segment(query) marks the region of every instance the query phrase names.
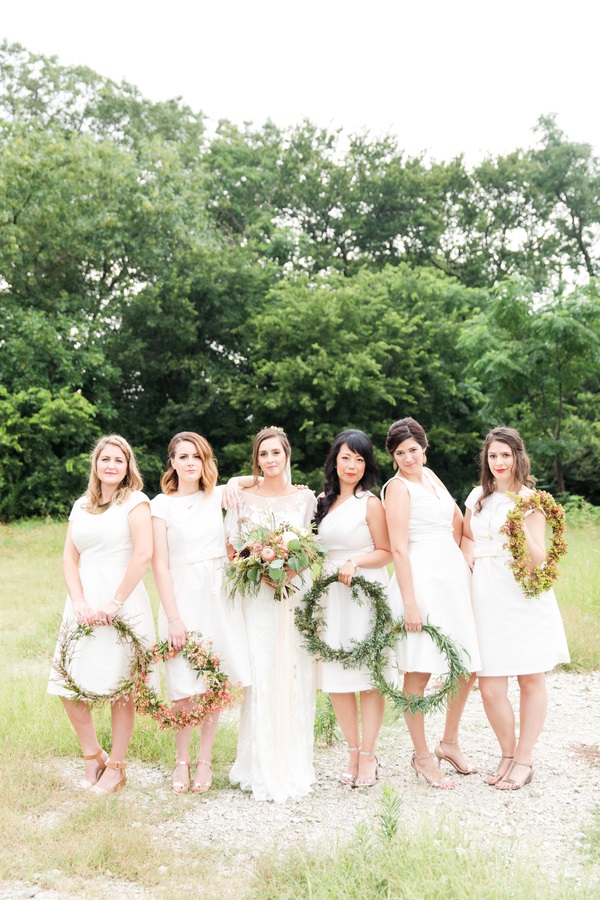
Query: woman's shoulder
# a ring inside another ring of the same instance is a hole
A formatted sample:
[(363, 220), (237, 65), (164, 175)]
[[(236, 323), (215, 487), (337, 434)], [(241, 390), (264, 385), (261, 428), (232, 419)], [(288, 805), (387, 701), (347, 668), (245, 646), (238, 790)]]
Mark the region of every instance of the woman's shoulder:
[(81, 511), (85, 511), (84, 509), (84, 505), (87, 501), (87, 495), (85, 494), (75, 500), (71, 508), (69, 515), (69, 521), (78, 513)]
[(146, 494), (143, 491), (133, 490), (126, 499), (124, 505), (128, 513), (141, 504), (145, 503), (150, 505), (150, 500)]
[(169, 502), (169, 495), (161, 493), (152, 498), (150, 502), (151, 512), (153, 516), (162, 517), (170, 505)]
[(470, 510), (472, 510), (483, 492), (483, 488), (480, 484), (472, 489), (465, 501), (465, 507)]

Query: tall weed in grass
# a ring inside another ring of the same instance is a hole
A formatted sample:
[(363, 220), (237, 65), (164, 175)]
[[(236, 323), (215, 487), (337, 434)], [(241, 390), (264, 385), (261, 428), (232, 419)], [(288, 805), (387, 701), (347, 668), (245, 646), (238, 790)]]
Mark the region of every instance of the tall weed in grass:
[(357, 827), (355, 838), (346, 846), (329, 853), (296, 850), (280, 856), (263, 856), (259, 863), (252, 893), (263, 900), (289, 900), (309, 897), (313, 900), (380, 900), (387, 897), (396, 900), (450, 900), (502, 900), (506, 898), (535, 898), (539, 900), (556, 900), (573, 897), (590, 898), (594, 895), (564, 881), (553, 882), (512, 847), (497, 847), (486, 852), (476, 851), (456, 824), (424, 818), (417, 825), (418, 831), (409, 830), (402, 821), (402, 799), (390, 789), (383, 792), (382, 806), (374, 828), (371, 832), (364, 825)]

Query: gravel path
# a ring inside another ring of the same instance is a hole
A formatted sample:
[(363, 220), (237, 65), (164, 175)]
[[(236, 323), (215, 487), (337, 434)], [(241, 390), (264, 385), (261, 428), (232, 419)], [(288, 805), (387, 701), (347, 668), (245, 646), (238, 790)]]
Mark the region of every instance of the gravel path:
[[(312, 795), (281, 805), (255, 802), (251, 797), (234, 788), (209, 793), (201, 798), (185, 798), (180, 812), (156, 829), (156, 840), (176, 851), (192, 845), (223, 848), (223, 867), (251, 867), (253, 859), (267, 851), (299, 844), (305, 847), (330, 847), (353, 836), (357, 823), (369, 823), (380, 807), (382, 785), (391, 785), (402, 797), (404, 821), (417, 830), (423, 818), (459, 823), (467, 846), (506, 848), (506, 852), (528, 856), (547, 877), (567, 876), (576, 887), (589, 882), (590, 870), (584, 871), (583, 835), (594, 823), (594, 810), (600, 809), (600, 672), (585, 675), (553, 674), (548, 677), (549, 711), (547, 722), (536, 752), (534, 782), (518, 792), (499, 792), (484, 784), (482, 775), (494, 768), (498, 758), (497, 744), (485, 717), (479, 693), (475, 689), (463, 719), (462, 744), (473, 763), (478, 765), (482, 774), (461, 778), (455, 791), (431, 790), (409, 770), (410, 742), (403, 723), (385, 726), (379, 742), (380, 779), (373, 789), (353, 790), (338, 783), (338, 774), (344, 770), (347, 756), (344, 744), (317, 748), (315, 758), (318, 781)], [(133, 762), (128, 769), (128, 790), (153, 788), (158, 801), (172, 795), (163, 770)], [(26, 885), (11, 885), (0, 891), (2, 897), (34, 896), (48, 900), (62, 896), (53, 891), (27, 891)], [(428, 734), (432, 748), (442, 733), (443, 713), (434, 713), (429, 716)], [(131, 886), (123, 886), (122, 896), (144, 896)], [(597, 866), (592, 884), (600, 892)], [(516, 683), (511, 686), (512, 700), (517, 700)]]

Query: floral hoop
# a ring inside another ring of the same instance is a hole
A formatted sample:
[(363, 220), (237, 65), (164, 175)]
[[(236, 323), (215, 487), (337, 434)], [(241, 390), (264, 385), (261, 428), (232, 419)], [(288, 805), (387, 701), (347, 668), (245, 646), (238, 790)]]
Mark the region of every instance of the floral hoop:
[(119, 643), (129, 643), (132, 650), (132, 659), (129, 674), (120, 680), (114, 690), (101, 694), (83, 689), (73, 678), (70, 669), (78, 641), (85, 637), (93, 637), (96, 628), (108, 626), (85, 625), (81, 624), (72, 629), (67, 623), (59, 630), (57, 653), (53, 661), (53, 668), (59, 676), (65, 688), (71, 692), (73, 701), (85, 703), (93, 707), (130, 697), (137, 690), (138, 672), (147, 670), (148, 649), (126, 620), (118, 617), (113, 619), (112, 626), (116, 631)]
[(374, 621), (373, 630), (361, 641), (352, 641), (352, 649), (333, 648), (320, 638), (320, 633), (325, 625), (324, 611), (319, 601), (332, 583), (340, 584), (337, 573), (330, 576), (318, 578), (303, 599), (303, 605), (295, 610), (296, 626), (304, 638), (304, 645), (311, 654), (326, 662), (338, 662), (345, 668), (373, 667), (385, 648), (390, 646), (390, 635), (393, 619), (386, 598), (384, 587), (378, 582), (370, 581), (361, 576), (353, 578), (350, 587), (352, 601), (362, 605), (363, 601), (358, 589), (369, 599)]
[[(460, 686), (460, 679), (468, 679), (471, 673), (466, 669), (458, 646), (437, 627), (427, 623), (422, 625), (422, 632), (428, 634), (448, 663), (448, 674), (437, 691), (427, 695), (407, 695), (388, 682), (383, 674), (382, 658), (378, 659), (376, 666), (372, 670), (372, 683), (375, 688), (394, 704), (396, 711), (400, 714), (409, 713), (413, 715), (420, 713), (424, 715), (441, 706), (448, 703), (457, 692)], [(405, 638), (407, 634), (403, 619), (394, 623), (392, 634), (395, 640)], [(465, 655), (469, 656), (466, 650), (460, 647)]]
[[(206, 718), (215, 712), (231, 706), (238, 699), (239, 690), (231, 684), (227, 675), (219, 669), (220, 661), (218, 655), (213, 651), (211, 641), (202, 642), (200, 634), (190, 632), (185, 646), (182, 651), (169, 649), (167, 640), (162, 641), (149, 651), (145, 660), (143, 669), (139, 668), (136, 674), (136, 692), (134, 698), (136, 711), (155, 720), (161, 730), (179, 730), (187, 726), (195, 727), (201, 725)], [(196, 704), (192, 710), (176, 709), (160, 701), (155, 691), (148, 686), (146, 679), (149, 669), (161, 661), (166, 661), (174, 658), (180, 654), (187, 660), (191, 667), (205, 682), (206, 692), (189, 698)]]
[[(517, 582), (527, 597), (534, 597), (550, 589), (553, 583), (558, 577), (558, 561), (567, 551), (567, 545), (564, 539), (566, 524), (564, 509), (560, 504), (556, 503), (551, 495), (545, 491), (533, 492), (528, 498), (507, 491), (507, 497), (514, 501), (514, 508), (508, 512), (505, 524), (498, 530), (509, 538), (504, 547), (510, 551), (512, 558), (509, 565)], [(552, 531), (551, 545), (547, 553), (546, 559), (542, 566), (530, 570), (528, 566), (528, 556), (524, 524), (525, 515), (527, 511), (541, 508)]]

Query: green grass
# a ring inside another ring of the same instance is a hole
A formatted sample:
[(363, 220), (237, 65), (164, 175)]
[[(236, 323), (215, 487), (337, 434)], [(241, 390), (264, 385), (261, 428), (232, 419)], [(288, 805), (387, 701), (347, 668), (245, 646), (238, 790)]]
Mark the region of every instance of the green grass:
[[(116, 896), (119, 884), (135, 882), (144, 896), (177, 897), (211, 896), (270, 897), (359, 898), (572, 896), (563, 884), (544, 887), (543, 873), (532, 874), (518, 859), (508, 864), (499, 854), (476, 851), (453, 823), (412, 822), (410, 835), (401, 823), (401, 810), (389, 792), (369, 831), (359, 827), (352, 842), (333, 853), (292, 851), (283, 855), (263, 854), (238, 870), (233, 846), (231, 864), (223, 848), (186, 847), (173, 853), (167, 840), (160, 840), (160, 826), (179, 821), (200, 802), (196, 796), (177, 797), (168, 790), (175, 749), (172, 735), (158, 730), (153, 722), (137, 717), (128, 759), (153, 765), (154, 781), (147, 787), (133, 779), (126, 791), (91, 804), (89, 796), (70, 783), (64, 772), (72, 772), (74, 782), (82, 776), (79, 745), (58, 700), (45, 692), (65, 592), (60, 564), (66, 524), (41, 520), (0, 527), (0, 710), (0, 744), (3, 778), (0, 805), (0, 878), (34, 884), (39, 888), (98, 896), (111, 885)], [(569, 530), (570, 552), (561, 565), (562, 574), (557, 593), (567, 629), (574, 671), (600, 669), (600, 523), (589, 515), (584, 519), (575, 515)], [(235, 755), (236, 727), (225, 722), (218, 730), (214, 750), (214, 791), (227, 787), (227, 774)], [(338, 736), (327, 696), (319, 697), (315, 738), (325, 744)], [(95, 713), (101, 744), (110, 749), (110, 721), (108, 709)], [(591, 859), (598, 860), (598, 827), (589, 836)], [(150, 574), (145, 578), (155, 610), (158, 600)]]
[(278, 857), (263, 856), (258, 867), (255, 885), (256, 896), (264, 900), (289, 900), (309, 897), (313, 900), (379, 900), (384, 897), (399, 900), (447, 899), (458, 900), (502, 900), (506, 898), (534, 898), (538, 900), (595, 896), (562, 880), (552, 881), (527, 860), (519, 857), (517, 848), (508, 859), (505, 850), (476, 851), (458, 824), (423, 816), (416, 833), (404, 823), (401, 798), (390, 788), (384, 788), (380, 808), (372, 830), (359, 825), (353, 840), (345, 846), (328, 853), (295, 851)]
[(556, 592), (564, 622), (571, 656), (571, 664), (562, 668), (583, 672), (600, 669), (600, 524), (595, 517), (571, 513), (568, 517), (568, 527), (567, 536), (569, 551), (560, 563), (561, 576), (556, 588)]

